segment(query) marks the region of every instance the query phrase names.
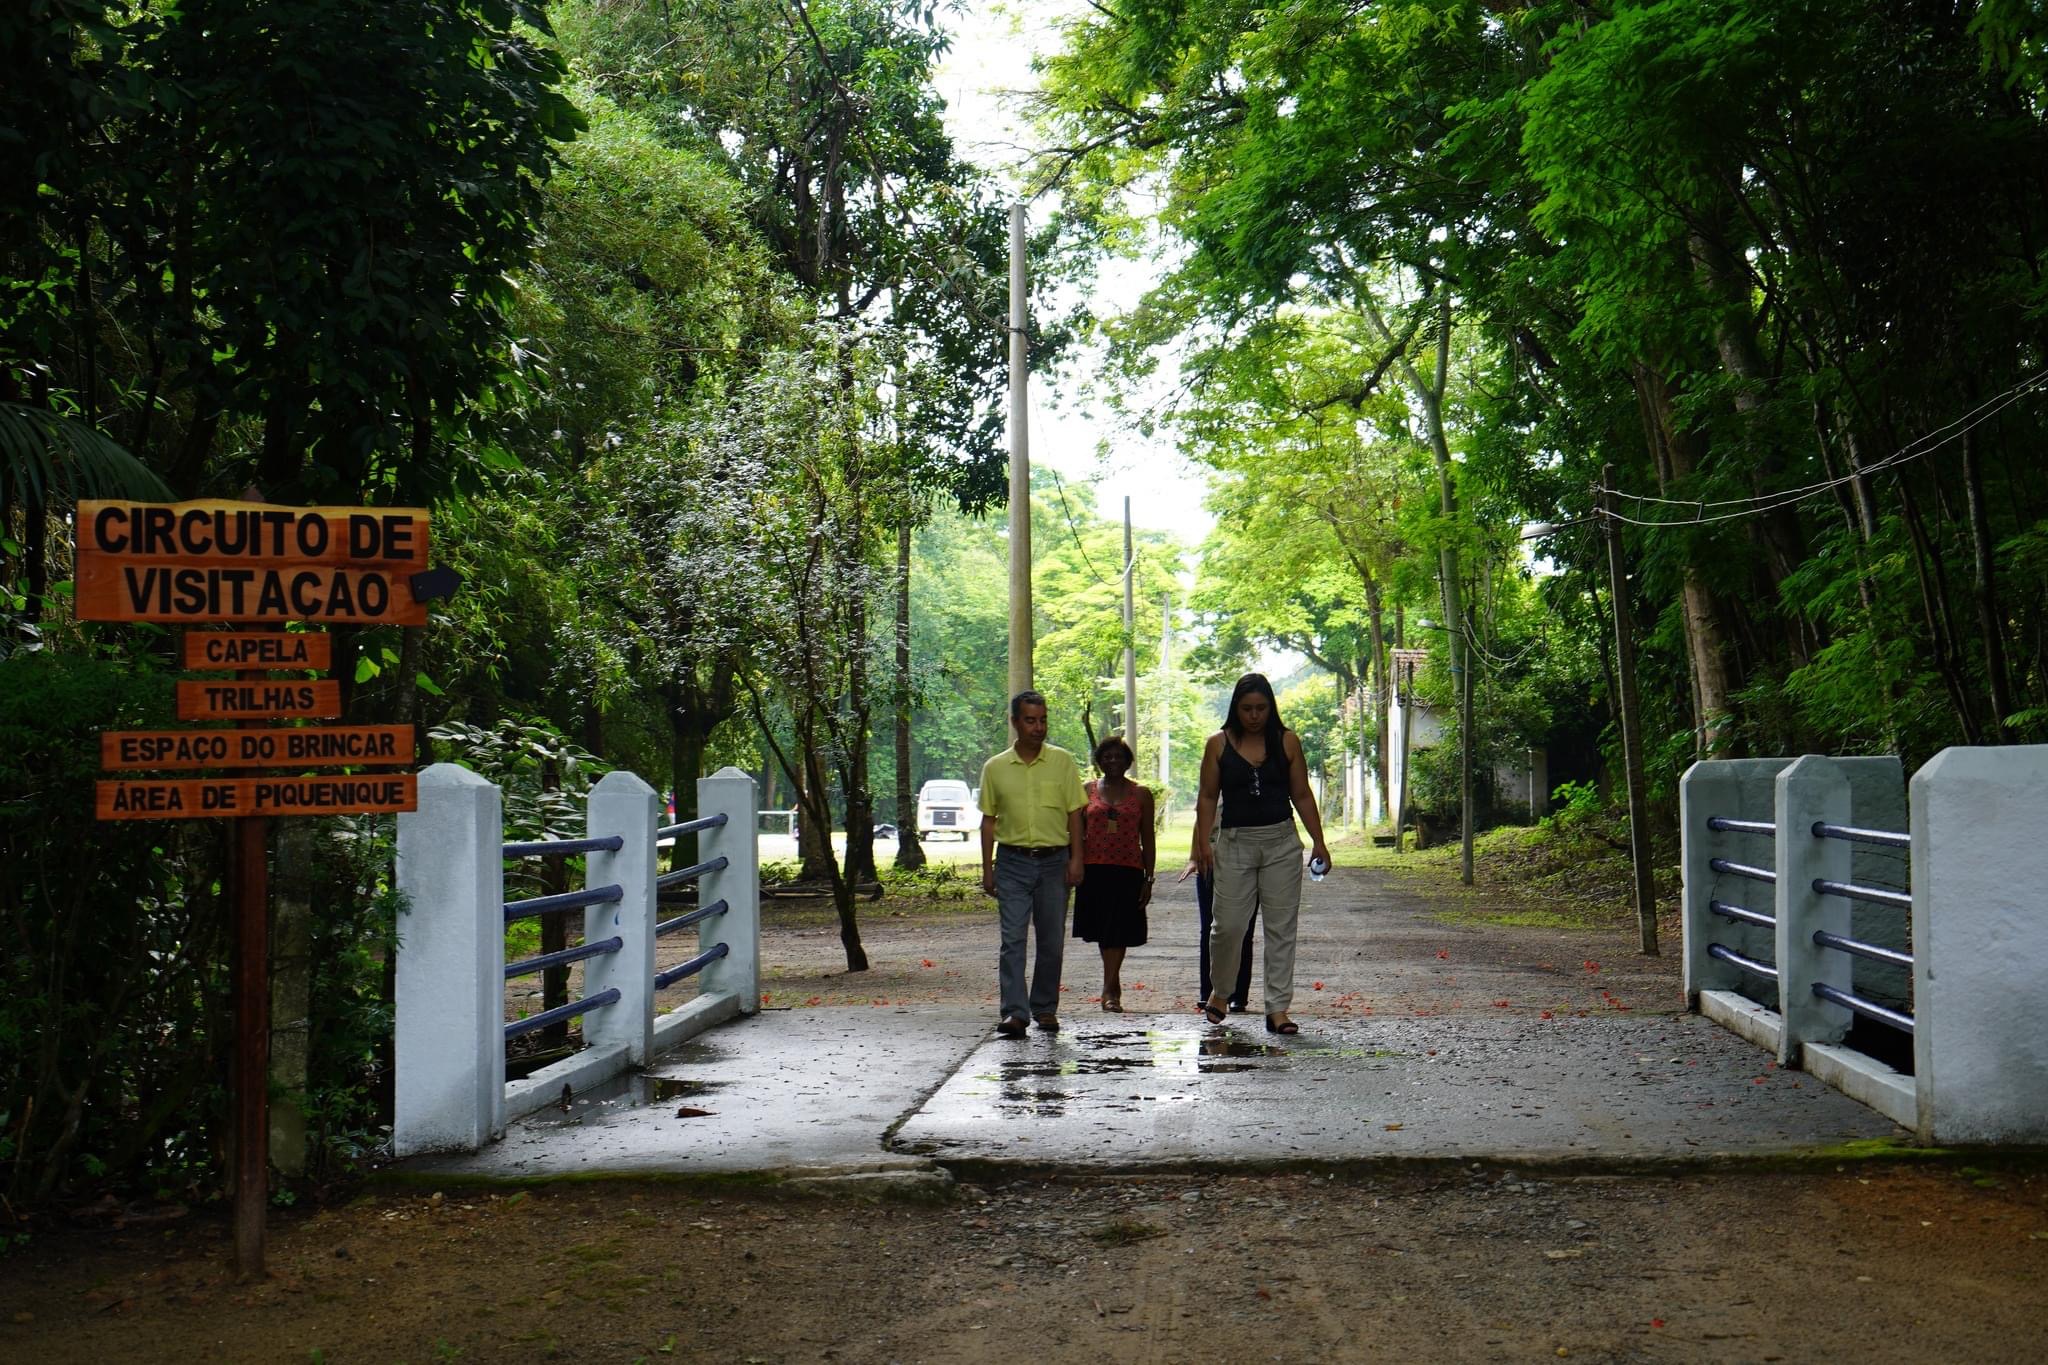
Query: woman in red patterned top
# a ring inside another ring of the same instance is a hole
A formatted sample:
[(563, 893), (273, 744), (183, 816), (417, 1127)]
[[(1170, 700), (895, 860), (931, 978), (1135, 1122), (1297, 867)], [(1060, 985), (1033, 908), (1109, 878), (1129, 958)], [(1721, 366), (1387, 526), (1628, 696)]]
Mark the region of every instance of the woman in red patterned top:
[(1085, 785), (1088, 803), (1084, 813), (1084, 880), (1075, 892), (1074, 937), (1099, 944), (1103, 965), (1102, 1009), (1122, 1013), (1120, 971), (1127, 950), (1148, 941), (1146, 909), (1151, 896), (1155, 856), (1153, 797), (1149, 789), (1126, 778), (1135, 756), (1121, 736), (1112, 734), (1098, 743), (1092, 756), (1103, 778)]

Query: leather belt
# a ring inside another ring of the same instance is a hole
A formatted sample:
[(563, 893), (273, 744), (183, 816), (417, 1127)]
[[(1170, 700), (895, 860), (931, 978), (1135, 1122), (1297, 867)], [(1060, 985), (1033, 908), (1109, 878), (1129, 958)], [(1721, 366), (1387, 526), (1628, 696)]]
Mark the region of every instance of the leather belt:
[(998, 845), (998, 850), (1025, 857), (1037, 859), (1067, 854), (1067, 845), (1045, 846), (1024, 846), (1004, 843)]

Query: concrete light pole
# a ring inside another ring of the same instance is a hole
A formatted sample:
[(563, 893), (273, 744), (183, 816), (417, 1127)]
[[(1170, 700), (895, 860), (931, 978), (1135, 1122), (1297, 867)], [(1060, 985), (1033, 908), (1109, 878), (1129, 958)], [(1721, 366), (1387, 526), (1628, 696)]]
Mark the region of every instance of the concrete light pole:
[(1010, 229), (1009, 396), (1010, 481), (1009, 504), (1009, 691), (1012, 696), (1033, 686), (1032, 565), (1030, 529), (1030, 481), (1028, 423), (1028, 343), (1026, 233), (1024, 204), (1011, 206)]
[(1134, 574), (1133, 543), (1130, 497), (1123, 498), (1124, 521), (1123, 624), (1126, 640), (1123, 656), (1125, 726), (1124, 738), (1135, 754), (1138, 730), (1137, 698), (1135, 669), (1134, 608), (1133, 586)]

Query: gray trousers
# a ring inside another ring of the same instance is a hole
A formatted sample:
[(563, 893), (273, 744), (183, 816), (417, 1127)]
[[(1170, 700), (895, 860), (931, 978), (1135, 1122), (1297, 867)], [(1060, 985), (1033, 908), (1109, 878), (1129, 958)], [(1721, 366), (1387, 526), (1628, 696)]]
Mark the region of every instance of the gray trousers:
[(1214, 900), (1209, 942), (1211, 981), (1226, 984), (1235, 980), (1247, 930), (1256, 908), (1263, 915), (1265, 939), (1263, 1011), (1271, 1016), (1291, 1009), (1297, 924), (1302, 880), (1302, 844), (1292, 819), (1274, 825), (1221, 828), (1214, 841), (1215, 867)]
[[(1065, 936), (1068, 889), (1064, 881), (1068, 860), (1065, 847), (1051, 856), (1032, 858), (997, 847), (994, 866), (1000, 927), (999, 986), (1001, 1015), (1006, 1018), (1051, 1014), (1057, 1011)], [(1025, 967), (1027, 929), (1036, 935), (1036, 949), (1027, 998)]]

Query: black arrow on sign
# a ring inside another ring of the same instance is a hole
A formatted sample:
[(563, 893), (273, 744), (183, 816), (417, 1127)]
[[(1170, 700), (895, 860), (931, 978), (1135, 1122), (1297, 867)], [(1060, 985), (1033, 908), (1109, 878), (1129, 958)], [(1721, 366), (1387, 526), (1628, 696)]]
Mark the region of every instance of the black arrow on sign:
[(416, 601), (424, 602), (451, 596), (461, 584), (461, 577), (455, 570), (445, 567), (436, 567), (411, 575), (409, 581), (412, 593)]

